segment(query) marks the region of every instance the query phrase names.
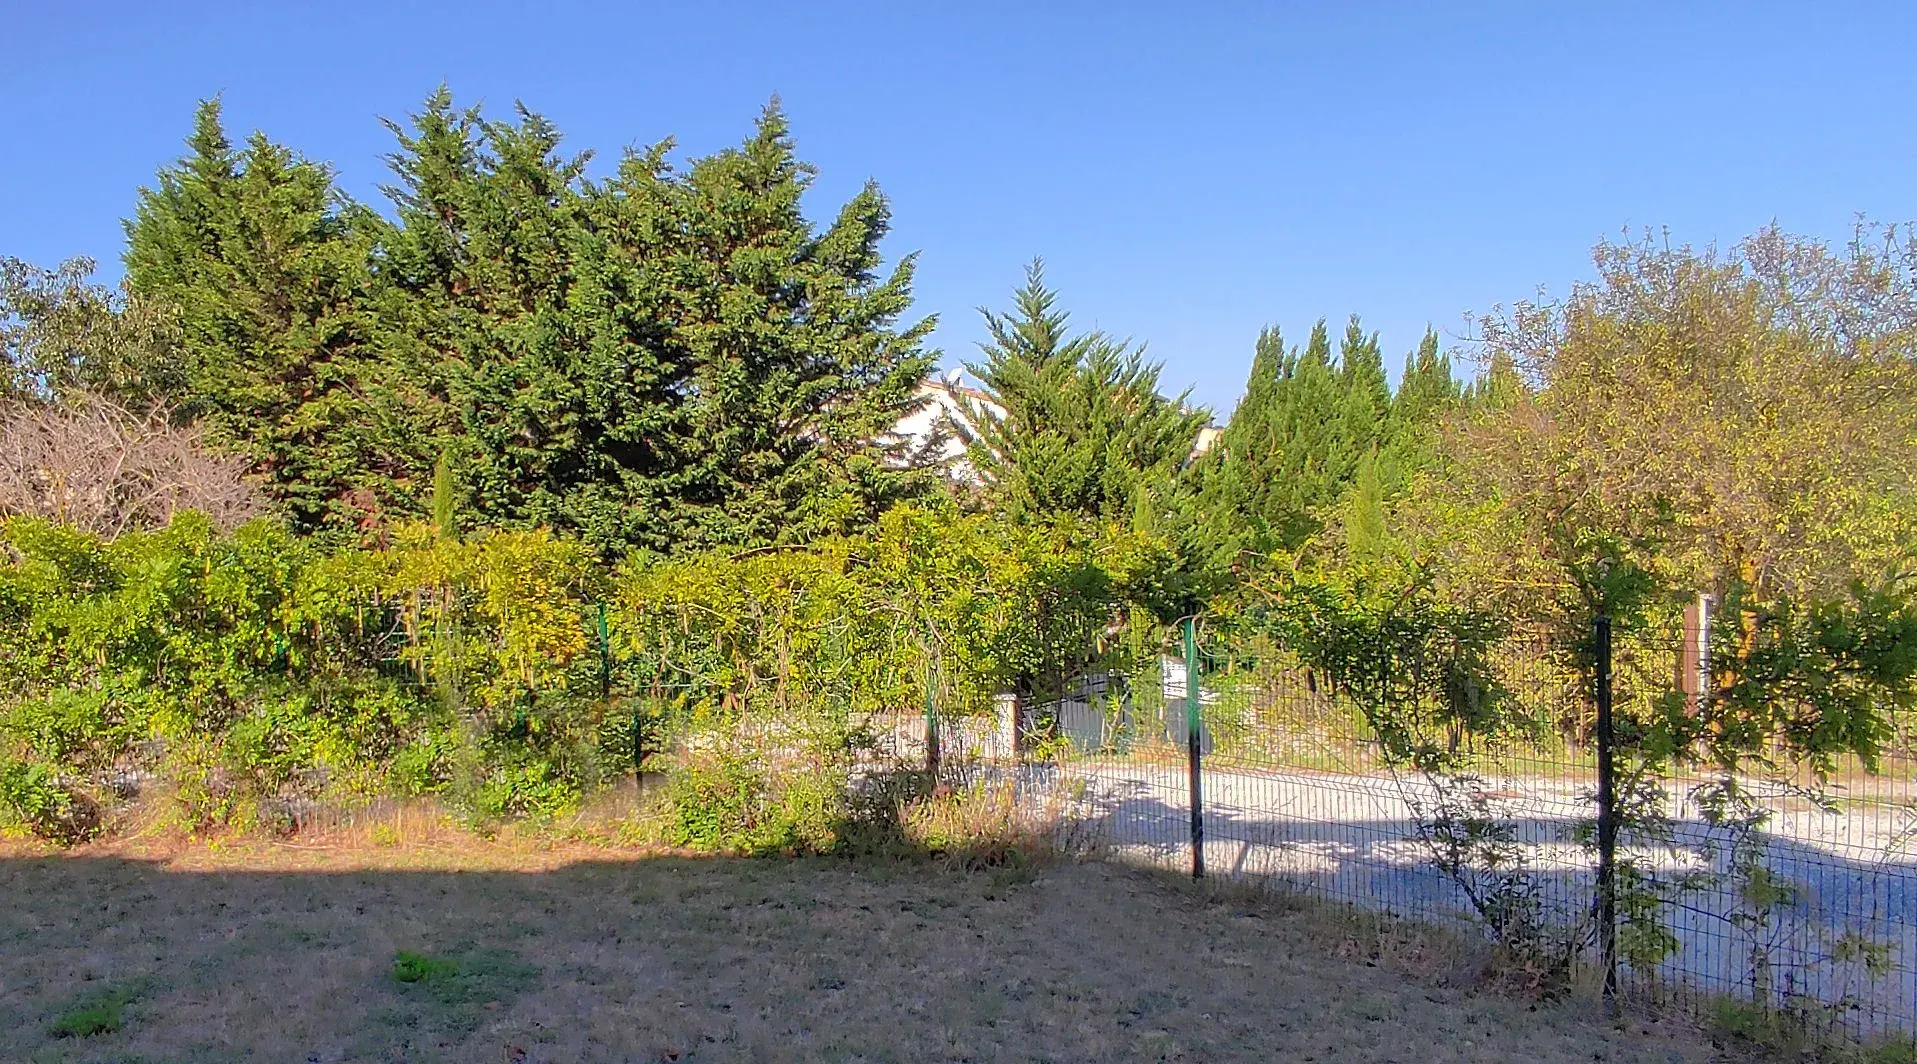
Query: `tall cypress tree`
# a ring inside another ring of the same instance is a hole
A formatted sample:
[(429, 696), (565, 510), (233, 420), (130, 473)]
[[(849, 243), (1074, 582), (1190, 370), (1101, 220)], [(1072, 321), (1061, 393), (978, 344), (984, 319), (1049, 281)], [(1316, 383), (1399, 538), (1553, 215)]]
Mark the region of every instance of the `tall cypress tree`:
[(1141, 350), (1097, 332), (1069, 334), (1067, 313), (1057, 308), (1057, 293), (1044, 284), (1042, 263), (1034, 260), (1008, 314), (982, 310), (990, 339), (982, 344), (983, 360), (968, 366), (991, 399), (971, 406), (968, 426), (957, 426), (970, 437), (968, 455), (994, 504), (1014, 516), (1030, 519), (1074, 514), (1150, 527), (1169, 505), (1179, 471), (1190, 458), (1199, 431), (1209, 423), (1209, 412), (1159, 394), (1160, 365), (1145, 361)]
[(142, 190), (134, 219), (128, 222), (127, 279), (134, 295), (177, 307), (184, 390), (171, 399), (208, 425), (215, 440), (251, 456), (273, 496), (301, 528), (350, 524), (382, 495), (405, 494), (405, 482), (422, 467), (422, 451), (404, 428), (405, 418), (382, 406), (372, 383), (384, 377), (368, 311), (371, 216), (337, 193), (329, 170), (256, 133), (238, 148), (226, 136), (217, 99), (200, 105), (185, 159), (159, 173), (156, 187)]
[(1435, 454), (1437, 432), (1443, 421), (1459, 406), (1462, 392), (1452, 373), (1449, 357), (1440, 350), (1437, 334), (1428, 328), (1415, 352), (1408, 354), (1379, 448), (1380, 477), (1384, 495), (1394, 495), (1404, 489), (1418, 472), (1431, 464)]
[(442, 89), (400, 134), (401, 151), (394, 156), (400, 224), (391, 241), (415, 331), (457, 421), (464, 487), (475, 510), (495, 521), (560, 525), (614, 551), (781, 542), (851, 527), (916, 486), (917, 474), (893, 462), (882, 439), (907, 409), (933, 360), (921, 343), (933, 323), (898, 324), (911, 302), (912, 258), (880, 274), (890, 208), (875, 185), (860, 191), (822, 231), (800, 209), (814, 170), (797, 158), (782, 111), (770, 106), (745, 144), (696, 161), (679, 174), (665, 162), (670, 143), (628, 155), (614, 176), (598, 186), (582, 180), (585, 157), (563, 157), (556, 128), (523, 107), (514, 122), (491, 122), (455, 107)]
[[(1211, 531), (1206, 537), (1220, 562), (1301, 543), (1320, 528), (1320, 512), (1339, 500), (1362, 452), (1349, 445), (1349, 437), (1371, 425), (1371, 375), (1361, 370), (1348, 371), (1333, 364), (1329, 331), (1320, 319), (1303, 348), (1286, 351), (1276, 329), (1261, 334), (1247, 393), (1225, 428), (1203, 474), (1202, 503)], [(1359, 334), (1360, 349), (1368, 342)]]
[(1276, 330), (1261, 332), (1245, 394), (1201, 472), (1202, 543), (1218, 566), (1278, 548), (1296, 548), (1324, 529), (1327, 520), (1343, 525), (1348, 546), (1381, 543), (1387, 502), (1425, 461), (1431, 446), (1431, 426), (1458, 402), (1459, 390), (1434, 333), (1427, 331), (1394, 396), (1385, 377), (1377, 333), (1366, 333), (1355, 315), (1348, 321), (1334, 366), (1326, 323), (1318, 321), (1305, 348), (1286, 350)]
[(1474, 417), (1510, 409), (1529, 391), (1529, 387), (1510, 356), (1502, 350), (1496, 350), (1489, 362), (1463, 391), (1460, 402), (1464, 412)]
[(1407, 355), (1399, 386), (1392, 403), (1392, 418), (1398, 425), (1411, 426), (1427, 424), (1457, 403), (1461, 395), (1459, 384), (1454, 378), (1449, 354), (1441, 352), (1437, 332), (1428, 327), (1416, 352)]
[(1359, 317), (1355, 314), (1350, 317), (1340, 345), (1340, 380), (1345, 396), (1340, 405), (1339, 455), (1335, 459), (1340, 479), (1355, 473), (1358, 459), (1371, 448), (1384, 433), (1392, 397), (1384, 369), (1378, 333), (1364, 333)]
[(587, 159), (559, 154), (560, 133), (542, 117), (521, 107), (511, 121), (487, 121), (474, 109), (458, 109), (442, 86), (412, 118), (410, 130), (389, 122), (400, 147), (388, 160), (399, 182), (387, 189), (398, 219), (383, 240), (392, 288), (388, 301), (393, 358), (416, 373), (430, 401), (422, 411), (453, 461), (459, 505), (492, 522), (551, 525), (588, 530), (602, 546), (617, 538), (582, 514), (572, 495), (596, 453), (577, 400), (589, 377), (577, 358), (584, 345), (568, 303), (581, 224), (577, 187)]
[(923, 342), (936, 321), (901, 322), (910, 307), (915, 255), (884, 272), (880, 245), (890, 228), (890, 206), (871, 182), (841, 208), (831, 226), (816, 230), (799, 209), (816, 171), (797, 158), (785, 116), (774, 100), (745, 144), (696, 161), (675, 188), (673, 283), (667, 288), (667, 308), (675, 324), (672, 341), (692, 362), (685, 449), (696, 456), (674, 522), (684, 535), (720, 542), (770, 542), (854, 527), (923, 482), (883, 440), (914, 403), (917, 389), (936, 361)]

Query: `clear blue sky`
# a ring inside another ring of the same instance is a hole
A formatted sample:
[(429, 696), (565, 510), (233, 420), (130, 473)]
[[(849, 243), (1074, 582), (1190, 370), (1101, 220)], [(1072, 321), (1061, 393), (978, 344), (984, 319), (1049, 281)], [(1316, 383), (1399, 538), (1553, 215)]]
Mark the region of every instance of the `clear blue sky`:
[(1774, 219), (1791, 230), (1841, 239), (1859, 211), (1884, 222), (1917, 218), (1917, 66), (1907, 54), (1917, 22), (1910, 5), (1507, 4), (1130, 5), (1124, 4), (621, 5), (359, 4), (1, 3), (8, 42), (0, 79), (0, 252), (46, 263), (77, 253), (100, 258), (114, 277), (135, 189), (179, 151), (195, 99), (223, 92), (230, 125), (267, 133), (335, 167), (349, 192), (373, 199), (390, 139), (375, 119), (403, 115), (438, 83), (498, 110), (522, 98), (609, 164), (621, 148), (673, 135), (693, 154), (736, 142), (770, 94), (782, 95), (803, 154), (823, 170), (810, 210), (823, 219), (868, 176), (878, 180), (896, 207), (890, 252), (922, 251), (918, 306), (942, 319), (935, 338), (949, 362), (974, 355), (980, 304), (1002, 305), (1027, 259), (1042, 254), (1078, 323), (1146, 340), (1170, 382), (1226, 413), (1239, 392), (1259, 327), (1274, 323), (1299, 340), (1315, 319), (1360, 313), (1396, 363), (1429, 323), (1455, 335), (1466, 314), (1586, 277), (1590, 245), (1627, 227), (1669, 227), (1675, 241), (1727, 243)]

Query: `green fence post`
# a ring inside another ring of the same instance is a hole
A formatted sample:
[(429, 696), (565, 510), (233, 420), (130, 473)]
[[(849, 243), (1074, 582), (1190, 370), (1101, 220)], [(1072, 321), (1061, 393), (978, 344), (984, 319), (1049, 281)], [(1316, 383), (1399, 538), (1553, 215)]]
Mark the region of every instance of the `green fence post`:
[(601, 700), (609, 698), (611, 682), (610, 671), (609, 634), (606, 604), (600, 601), (596, 606), (596, 632), (601, 665), (600, 671)]
[(1202, 749), (1200, 737), (1202, 722), (1199, 663), (1195, 626), (1196, 617), (1186, 617), (1183, 623), (1183, 641), (1186, 681), (1187, 749), (1189, 773), (1191, 857), (1192, 877), (1197, 880), (1204, 876), (1204, 840), (1202, 802)]
[(926, 770), (936, 786), (941, 756), (941, 746), (937, 713), (936, 688), (936, 672), (932, 659), (928, 658), (925, 671), (925, 704)]

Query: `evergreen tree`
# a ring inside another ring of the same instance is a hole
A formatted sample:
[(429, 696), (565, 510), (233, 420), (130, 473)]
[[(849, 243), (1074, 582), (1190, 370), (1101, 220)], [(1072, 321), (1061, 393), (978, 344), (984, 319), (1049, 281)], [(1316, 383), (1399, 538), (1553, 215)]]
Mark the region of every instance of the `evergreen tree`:
[(1435, 330), (1427, 329), (1417, 350), (1406, 357), (1403, 374), (1393, 398), (1378, 448), (1378, 473), (1383, 496), (1393, 497), (1405, 490), (1416, 473), (1430, 466), (1435, 459), (1439, 429), (1461, 402), (1461, 389), (1452, 374), (1449, 357), (1441, 351)]
[(218, 100), (200, 105), (186, 158), (159, 173), (156, 188), (142, 190), (134, 219), (128, 223), (127, 280), (133, 295), (176, 307), (183, 387), (173, 398), (187, 415), (203, 418), (214, 441), (247, 454), (293, 522), (306, 528), (350, 522), (374, 495), (389, 495), (422, 467), (423, 451), (380, 399), (381, 360), (372, 343), (368, 305), (371, 217), (338, 194), (328, 170), (257, 133), (237, 149), (223, 129)]
[(1228, 566), (1277, 548), (1298, 548), (1332, 522), (1344, 525), (1347, 547), (1363, 542), (1372, 550), (1382, 541), (1387, 503), (1430, 458), (1434, 423), (1458, 402), (1459, 391), (1434, 333), (1428, 331), (1417, 353), (1407, 359), (1406, 373), (1394, 397), (1385, 378), (1377, 333), (1365, 333), (1356, 315), (1349, 320), (1334, 366), (1326, 323), (1318, 321), (1305, 348), (1287, 351), (1275, 328), (1261, 332), (1247, 389), (1212, 454), (1200, 468), (1198, 504), (1204, 531), (1196, 537), (1215, 566)]
[(1340, 426), (1333, 462), (1340, 480), (1354, 474), (1358, 462), (1384, 434), (1392, 398), (1385, 372), (1378, 335), (1375, 331), (1367, 335), (1362, 328), (1358, 316), (1354, 314), (1349, 320), (1339, 349), (1340, 381), (1344, 395), (1340, 405)]
[(981, 344), (984, 360), (967, 366), (990, 398), (969, 408), (968, 456), (993, 504), (1018, 518), (1039, 519), (1074, 514), (1150, 528), (1170, 505), (1179, 471), (1190, 458), (1199, 431), (1209, 423), (1209, 412), (1188, 407), (1185, 396), (1170, 400), (1158, 392), (1162, 366), (1145, 361), (1141, 350), (1097, 332), (1070, 335), (1067, 314), (1057, 308), (1057, 293), (1044, 285), (1042, 263), (1034, 260), (1008, 314), (982, 310), (991, 339)]
[(458, 105), (442, 87), (396, 133), (390, 222), (344, 199), (327, 170), (258, 135), (236, 150), (221, 127), (217, 100), (201, 107), (187, 157), (144, 194), (129, 232), (128, 273), (135, 294), (178, 307), (186, 381), (178, 393), (224, 444), (247, 453), (301, 528), (352, 527), (384, 514), (463, 516), (473, 524), (558, 526), (614, 553), (782, 542), (855, 526), (924, 481), (885, 441), (934, 360), (922, 345), (932, 321), (899, 324), (910, 305), (913, 259), (881, 270), (889, 206), (870, 185), (820, 229), (800, 211), (813, 171), (797, 158), (782, 113), (770, 106), (745, 144), (672, 171), (665, 144), (632, 155), (601, 185), (585, 180), (586, 156), (562, 154), (559, 130), (525, 107), (500, 122)]
[(785, 117), (774, 101), (743, 146), (698, 160), (673, 187), (672, 236), (664, 309), (674, 325), (668, 346), (690, 360), (678, 451), (689, 464), (673, 474), (683, 484), (667, 523), (679, 540), (750, 543), (787, 540), (855, 527), (924, 482), (920, 473), (902, 467), (897, 450), (883, 442), (916, 400), (916, 392), (936, 361), (922, 344), (935, 320), (900, 324), (910, 307), (915, 255), (882, 272), (880, 245), (890, 226), (890, 204), (871, 182), (841, 208), (831, 226), (817, 231), (799, 211), (815, 170), (797, 159)]
[(1400, 383), (1392, 401), (1393, 423), (1406, 428), (1428, 424), (1456, 405), (1462, 394), (1454, 377), (1449, 355), (1441, 352), (1437, 333), (1428, 327), (1416, 352), (1407, 355)]
[(1375, 374), (1363, 361), (1376, 345), (1358, 332), (1355, 344), (1348, 334), (1347, 346), (1355, 356), (1352, 367), (1333, 366), (1328, 328), (1322, 320), (1315, 325), (1305, 348), (1286, 351), (1276, 329), (1261, 334), (1247, 393), (1224, 430), (1202, 477), (1210, 550), (1221, 563), (1283, 547), (1296, 547), (1320, 528), (1322, 511), (1338, 503), (1364, 451), (1349, 442), (1354, 435), (1368, 443), (1374, 430)]
[(493, 523), (554, 525), (585, 530), (601, 546), (618, 537), (580, 512), (570, 489), (593, 479), (596, 448), (580, 392), (626, 383), (614, 375), (597, 381), (581, 357), (587, 347), (568, 301), (583, 224), (578, 191), (586, 159), (560, 156), (558, 131), (543, 118), (520, 107), (513, 121), (487, 121), (474, 109), (459, 109), (442, 86), (405, 129), (389, 121), (400, 147), (388, 160), (399, 182), (386, 189), (398, 219), (382, 241), (392, 288), (385, 302), (393, 362), (423, 386), (417, 408), (444, 451), (459, 454), (454, 492), (461, 506)]

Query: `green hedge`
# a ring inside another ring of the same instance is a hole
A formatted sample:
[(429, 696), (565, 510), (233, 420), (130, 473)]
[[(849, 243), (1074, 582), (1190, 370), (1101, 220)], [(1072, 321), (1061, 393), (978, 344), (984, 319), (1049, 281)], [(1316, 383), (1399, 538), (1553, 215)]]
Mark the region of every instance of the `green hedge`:
[(780, 722), (817, 758), (849, 757), (874, 713), (922, 706), (928, 682), (947, 711), (984, 708), (992, 691), (1064, 675), (1102, 654), (1123, 611), (1153, 599), (1152, 574), (1167, 570), (1153, 542), (1112, 529), (1015, 527), (985, 516), (902, 508), (866, 534), (793, 550), (708, 554), (607, 569), (582, 545), (542, 532), (493, 532), (455, 541), (422, 526), (394, 529), (383, 545), (327, 552), (267, 521), (222, 536), (196, 515), (110, 542), (38, 519), (0, 523), (0, 815), (48, 837), (80, 840), (102, 829), (104, 813), (139, 792), (166, 792), (188, 828), (297, 821), (302, 809), (384, 795), (438, 794), (477, 818), (557, 814), (631, 763), (635, 714), (655, 732), (727, 731), (750, 719)]

